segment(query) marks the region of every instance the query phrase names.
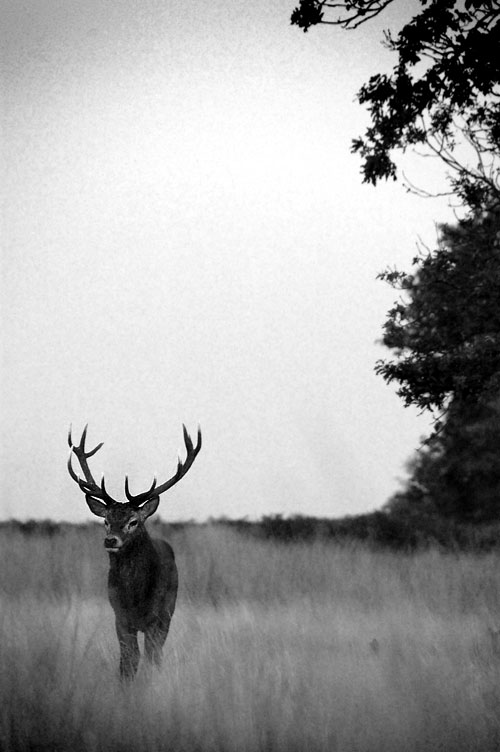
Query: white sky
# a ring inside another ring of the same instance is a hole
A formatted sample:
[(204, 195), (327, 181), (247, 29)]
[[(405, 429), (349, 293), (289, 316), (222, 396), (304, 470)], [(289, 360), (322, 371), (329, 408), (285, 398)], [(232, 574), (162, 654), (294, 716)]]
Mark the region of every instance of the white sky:
[[(419, 236), (433, 245), (436, 222), (453, 219), (443, 200), (426, 201), (406, 194), (399, 184), (374, 188), (361, 185), (359, 158), (350, 154), (350, 140), (363, 132), (368, 117), (353, 97), (368, 76), (396, 62), (380, 44), (382, 28), (402, 21), (393, 14), (354, 33), (323, 27), (304, 34), (288, 23), (294, 0), (217, 1), (119, 0), (12, 0), (2, 3), (3, 62), (4, 224), (2, 295), (2, 517), (84, 520), (91, 516), (81, 494), (66, 472), (68, 424), (73, 422), (75, 437), (89, 421), (89, 444), (105, 441), (103, 449), (90, 461), (96, 475), (105, 472), (109, 491), (123, 499), (123, 475), (129, 474), (133, 491), (144, 490), (156, 472), (162, 480), (174, 472), (183, 421), (194, 435), (200, 422), (205, 445), (188, 475), (161, 500), (160, 515), (165, 519), (300, 513), (333, 516), (361, 513), (381, 506), (397, 488), (404, 464), (428, 428), (428, 419), (409, 411), (373, 371), (375, 359), (390, 355), (375, 343), (396, 294), (374, 278), (386, 265), (409, 266)], [(429, 189), (433, 165), (416, 159), (412, 177)], [(398, 0), (397, 10), (407, 13), (420, 4)]]

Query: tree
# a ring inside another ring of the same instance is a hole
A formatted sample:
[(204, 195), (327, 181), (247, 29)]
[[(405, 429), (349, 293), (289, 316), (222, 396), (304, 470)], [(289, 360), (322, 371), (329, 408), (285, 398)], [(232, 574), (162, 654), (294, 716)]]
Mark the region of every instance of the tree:
[(440, 247), (414, 258), (414, 269), (411, 274), (390, 270), (379, 275), (399, 290), (402, 296), (389, 312), (384, 328), (383, 343), (395, 353), (393, 360), (379, 360), (375, 369), (388, 382), (399, 382), (398, 392), (406, 404), (441, 412), (433, 432), (410, 466), (410, 475), (405, 489), (394, 497), (389, 506), (392, 515), (407, 511), (425, 518), (446, 517), (462, 522), (489, 522), (498, 518), (500, 491), (500, 269), (500, 207), (460, 220), (457, 224), (442, 226)]
[(379, 360), (375, 369), (388, 383), (399, 382), (398, 393), (407, 405), (413, 404), (422, 409), (442, 411), (451, 404), (475, 404), (490, 399), (500, 392), (500, 208), (496, 207), (489, 212), (464, 218), (455, 225), (442, 226), (439, 247), (415, 258), (412, 273), (389, 270), (378, 276), (402, 292), (402, 296), (389, 312), (383, 331), (383, 343), (395, 353), (394, 360)]
[(417, 525), (424, 521), (428, 521), (428, 529), (439, 529), (441, 520), (454, 520), (460, 523), (486, 523), (499, 520), (500, 474), (500, 454), (498, 450), (500, 439), (500, 399), (487, 404), (469, 405), (453, 405), (442, 431), (433, 434), (408, 465), (409, 476), (403, 489), (394, 495), (386, 506), (386, 511), (393, 515), (413, 518)]
[[(353, 139), (352, 151), (361, 155), (363, 180), (374, 185), (382, 179), (396, 178), (395, 152), (423, 146), (448, 166), (451, 189), (468, 211), (455, 225), (441, 226), (438, 248), (418, 253), (410, 273), (390, 269), (378, 276), (400, 291), (400, 298), (389, 312), (383, 330), (383, 342), (393, 353), (393, 359), (377, 361), (376, 370), (388, 383), (395, 382), (405, 404), (440, 413), (433, 432), (412, 462), (406, 488), (392, 499), (386, 509), (392, 516), (433, 521), (451, 518), (458, 522), (481, 522), (498, 519), (500, 483), (500, 197), (500, 0), (420, 0), (419, 12), (395, 35), (385, 31), (385, 44), (398, 58), (391, 75), (375, 73), (358, 93), (359, 102), (367, 106), (372, 120), (363, 137)], [(385, 11), (393, 0), (342, 0), (338, 1), (300, 0), (290, 19), (305, 31), (316, 24), (331, 24), (352, 31)]]
[[(381, 179), (396, 178), (396, 166), (393, 156), (394, 151), (424, 145), (451, 169), (451, 189), (470, 207), (500, 200), (499, 165), (500, 139), (500, 3), (495, 0), (420, 0), (422, 8), (395, 36), (385, 31), (385, 45), (398, 56), (392, 75), (374, 74), (358, 93), (360, 103), (367, 105), (372, 121), (364, 136), (353, 140), (352, 150), (361, 155), (363, 180), (374, 185)], [(291, 22), (306, 31), (316, 24), (329, 24), (352, 30), (378, 16), (391, 4), (393, 0), (347, 0), (339, 2), (322, 2), (318, 0), (301, 0), (291, 15)], [(475, 164), (463, 156), (465, 143), (473, 150)]]

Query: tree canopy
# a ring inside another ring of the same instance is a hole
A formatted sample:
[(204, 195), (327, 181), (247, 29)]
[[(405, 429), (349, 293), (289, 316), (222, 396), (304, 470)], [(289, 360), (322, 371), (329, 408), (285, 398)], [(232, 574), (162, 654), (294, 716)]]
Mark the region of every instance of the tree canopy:
[[(494, 196), (500, 198), (498, 155), (500, 148), (500, 2), (493, 0), (420, 0), (421, 10), (396, 34), (385, 32), (385, 45), (398, 56), (392, 74), (375, 73), (357, 94), (360, 102), (368, 107), (372, 122), (364, 135), (353, 140), (352, 149), (362, 157), (363, 181), (375, 185), (380, 179), (396, 178), (395, 151), (423, 145), (443, 160), (451, 170), (452, 190), (469, 205), (478, 205)], [(291, 22), (306, 31), (314, 25), (327, 24), (353, 30), (382, 13), (394, 0), (346, 0), (342, 2), (322, 2), (318, 0), (301, 0), (291, 15)], [(473, 166), (461, 157), (464, 142), (473, 148), (476, 162)]]
[(489, 522), (498, 519), (500, 486), (500, 296), (500, 206), (490, 210), (470, 215), (454, 224), (442, 226), (439, 247), (415, 258), (411, 273), (389, 270), (379, 275), (400, 291), (401, 296), (389, 313), (384, 326), (383, 343), (394, 352), (391, 360), (379, 360), (375, 369), (388, 382), (396, 382), (404, 404), (441, 412), (433, 431), (410, 465), (410, 475), (405, 488), (392, 499), (388, 507), (391, 513), (417, 515), (435, 520), (439, 515), (462, 522)]
[(413, 404), (422, 409), (442, 410), (453, 401), (457, 403), (475, 403), (500, 391), (500, 208), (496, 207), (488, 212), (461, 220), (458, 224), (442, 226), (439, 247), (414, 258), (414, 267), (410, 273), (388, 270), (379, 276), (401, 292), (402, 296), (388, 313), (383, 332), (383, 343), (395, 353), (394, 360), (380, 360), (375, 369), (386, 381), (399, 383), (398, 393), (407, 405)]

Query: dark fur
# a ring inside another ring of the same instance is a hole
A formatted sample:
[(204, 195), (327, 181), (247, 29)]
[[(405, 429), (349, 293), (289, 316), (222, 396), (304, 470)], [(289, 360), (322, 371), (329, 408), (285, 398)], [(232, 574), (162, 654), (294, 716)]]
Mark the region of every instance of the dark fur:
[[(138, 510), (126, 503), (104, 508), (98, 501), (87, 499), (92, 512), (105, 518), (108, 526), (105, 545), (119, 540), (123, 542), (118, 551), (109, 553), (110, 561), (108, 580), (108, 597), (115, 614), (116, 629), (120, 647), (120, 673), (123, 678), (132, 678), (136, 673), (140, 656), (137, 637), (139, 631), (145, 634), (145, 657), (150, 662), (160, 665), (162, 648), (168, 634), (171, 619), (175, 608), (178, 585), (178, 574), (173, 550), (166, 541), (150, 537), (143, 522), (152, 513), (157, 506)], [(132, 532), (123, 532), (130, 519), (138, 519), (138, 524)]]

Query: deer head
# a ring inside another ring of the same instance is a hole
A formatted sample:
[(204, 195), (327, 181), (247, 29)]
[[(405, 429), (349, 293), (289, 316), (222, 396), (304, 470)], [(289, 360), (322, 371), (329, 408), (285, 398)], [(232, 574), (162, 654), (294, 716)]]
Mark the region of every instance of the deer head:
[[(130, 493), (128, 475), (125, 479), (125, 492), (128, 502), (120, 502), (112, 498), (106, 490), (104, 476), (99, 484), (95, 481), (87, 461), (103, 446), (102, 442), (88, 452), (85, 447), (87, 428), (85, 425), (79, 445), (72, 444), (71, 427), (68, 434), (68, 443), (70, 447), (70, 453), (68, 461), (68, 470), (71, 477), (79, 486), (85, 495), (86, 501), (92, 513), (104, 519), (107, 533), (104, 542), (105, 548), (112, 553), (118, 553), (134, 539), (145, 534), (144, 522), (157, 510), (160, 495), (177, 483), (189, 470), (201, 448), (202, 438), (200, 429), (198, 429), (197, 442), (195, 447), (184, 425), (183, 428), (184, 441), (187, 454), (185, 462), (178, 461), (177, 470), (171, 478), (158, 486), (155, 477), (151, 486), (147, 491), (134, 495)], [(84, 478), (76, 474), (72, 466), (72, 456), (75, 455), (80, 465)]]

